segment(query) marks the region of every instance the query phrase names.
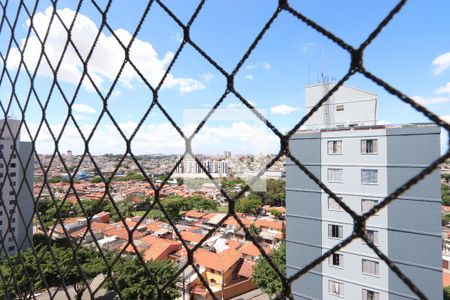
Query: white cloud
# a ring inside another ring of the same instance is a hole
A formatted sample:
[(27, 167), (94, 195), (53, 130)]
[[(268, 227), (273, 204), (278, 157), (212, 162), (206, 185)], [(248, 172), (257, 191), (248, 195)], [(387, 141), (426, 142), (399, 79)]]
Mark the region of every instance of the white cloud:
[(432, 63), (433, 70), (433, 74), (435, 75), (439, 75), (440, 74), (449, 68), (450, 68), (450, 52), (445, 52), (447, 53), (444, 53), (435, 58)]
[(254, 78), (252, 74), (248, 74), (244, 77), (250, 80), (252, 80)]
[(442, 97), (430, 97), (426, 98), (419, 96), (413, 96), (411, 98), (420, 104), (425, 105), (439, 104), (443, 103), (450, 102), (450, 98)]
[(76, 103), (72, 105), (72, 109), (75, 111), (82, 113), (94, 113), (96, 112), (95, 108), (92, 107), (86, 104), (80, 104)]
[[(125, 58), (124, 50), (114, 36), (107, 35), (102, 32), (98, 40), (88, 64), (87, 69), (95, 84), (100, 88), (106, 80), (110, 81), (115, 79)], [(166, 67), (173, 57), (173, 52), (168, 52), (161, 58), (151, 44), (139, 39), (135, 39), (130, 49), (129, 58), (139, 70), (150, 84), (157, 85), (165, 73)], [(68, 36), (59, 18), (54, 18), (50, 26), (53, 8), (49, 7), (43, 12), (37, 13), (33, 20), (33, 25), (42, 40), (48, 30), (49, 32), (44, 48), (51, 65), (55, 68), (61, 58)], [(71, 38), (82, 58), (86, 58), (92, 47), (98, 31), (97, 25), (88, 17), (82, 14), (78, 14), (71, 34)], [(68, 46), (57, 75), (59, 80), (71, 83), (78, 84), (82, 75), (83, 65), (72, 46)], [(179, 78), (169, 73), (162, 88), (176, 88), (183, 94), (204, 88), (203, 84), (192, 78)], [(24, 61), (29, 69), (35, 70), (42, 51), (42, 47), (36, 35), (31, 35), (28, 40), (27, 47), (23, 50), (25, 40), (22, 41), (21, 51), (24, 51)], [(137, 73), (127, 62), (119, 80), (126, 87), (131, 88), (134, 82), (140, 78)], [(7, 61), (7, 68), (16, 68), (20, 65), (21, 53), (17, 48), (13, 48)], [(56, 11), (68, 28), (73, 21), (75, 14), (73, 10), (66, 8)], [(113, 31), (126, 47), (133, 36), (127, 31), (120, 28)], [(38, 71), (38, 75), (53, 77), (51, 69), (47, 61), (43, 59)], [(83, 81), (83, 87), (90, 91), (94, 88), (86, 77)], [(30, 26), (29, 19), (26, 26)]]
[(282, 105), (273, 106), (271, 109), (271, 113), (274, 114), (283, 115), (287, 115), (293, 112), (298, 110), (299, 109), (285, 104), (280, 104)]
[[(277, 137), (268, 130), (264, 124), (241, 121), (236, 121), (226, 126), (211, 126), (205, 125), (196, 136), (193, 141), (193, 150), (198, 153), (220, 153), (225, 149), (238, 153), (275, 153), (279, 144)], [(184, 141), (169, 122), (158, 124), (144, 124), (137, 133), (131, 144), (132, 151), (136, 154), (164, 153), (171, 154), (180, 154), (184, 152), (185, 146)], [(89, 149), (92, 154), (117, 153), (124, 153), (127, 146), (113, 124), (99, 124), (89, 144)], [(82, 153), (84, 149), (84, 144), (75, 126), (67, 125), (59, 143), (61, 149), (71, 149), (76, 153)], [(36, 141), (37, 153), (51, 153), (54, 149), (54, 143), (47, 128), (43, 126)], [(130, 120), (119, 124), (124, 133), (129, 137), (135, 129), (138, 123)], [(93, 124), (84, 124), (79, 126), (84, 135), (88, 136), (93, 128)], [(58, 135), (62, 128), (62, 124), (51, 125), (52, 133)], [(189, 124), (181, 128), (185, 132), (189, 132), (199, 125)], [(36, 131), (39, 125), (28, 123), (33, 135)], [(22, 139), (29, 140), (22, 131)]]
[(203, 80), (208, 82), (209, 81), (215, 76), (211, 73), (209, 72), (204, 74), (203, 73), (202, 78)]
[(249, 64), (246, 66), (246, 70), (250, 70), (258, 68), (262, 68), (266, 70), (270, 70), (271, 68), (271, 64), (265, 61), (261, 62), (257, 62), (253, 64)]
[(308, 42), (310, 43), (305, 43), (302, 48), (302, 52), (306, 53), (311, 51), (316, 44), (312, 42)]
[(115, 97), (119, 97), (123, 94), (122, 93), (120, 90), (115, 89), (112, 93), (112, 96)]
[(450, 94), (450, 83), (449, 81), (446, 85), (439, 88), (435, 91), (438, 94)]
[[(226, 107), (227, 108), (248, 108), (247, 106), (240, 102), (236, 103), (237, 102), (231, 102), (233, 103), (229, 103)], [(250, 100), (247, 101), (254, 107), (256, 106), (256, 103), (252, 101), (248, 101)]]

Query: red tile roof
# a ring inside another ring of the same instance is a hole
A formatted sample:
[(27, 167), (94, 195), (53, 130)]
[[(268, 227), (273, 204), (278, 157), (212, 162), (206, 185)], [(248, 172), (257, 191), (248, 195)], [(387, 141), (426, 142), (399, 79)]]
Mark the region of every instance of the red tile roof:
[(200, 248), (195, 251), (194, 256), (195, 263), (208, 268), (218, 271), (224, 272), (228, 270), (233, 266), (239, 261), (241, 257), (240, 253), (234, 250), (230, 249), (224, 251), (219, 254), (211, 252), (205, 249)]
[(239, 275), (246, 278), (252, 278), (253, 271), (254, 267), (256, 264), (255, 262), (248, 261), (244, 261), (241, 267), (238, 272), (238, 276)]

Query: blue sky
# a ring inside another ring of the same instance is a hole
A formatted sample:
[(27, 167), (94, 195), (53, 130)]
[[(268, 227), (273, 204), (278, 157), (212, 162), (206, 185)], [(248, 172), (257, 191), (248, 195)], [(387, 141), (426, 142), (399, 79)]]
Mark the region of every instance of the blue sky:
[[(304, 114), (304, 86), (316, 82), (321, 71), (331, 78), (340, 79), (348, 69), (350, 55), (336, 45), (286, 12), (282, 12), (236, 75), (235, 84), (237, 90), (282, 131), (290, 130)], [(448, 37), (450, 2), (443, 0), (430, 2), (416, 0), (409, 1), (401, 12), (366, 50), (365, 65), (367, 69), (417, 100), (445, 120), (450, 121), (450, 41)], [(228, 72), (232, 70), (275, 10), (278, 1), (235, 1), (207, 1), (191, 29), (191, 39)], [(158, 94), (160, 102), (174, 119), (186, 132), (194, 126), (186, 123), (185, 109), (203, 110), (213, 105), (225, 91), (226, 83), (222, 75), (189, 45), (186, 45)], [(396, 4), (391, 1), (311, 1), (291, 2), (294, 7), (356, 48)], [(131, 58), (150, 83), (157, 84), (182, 40), (182, 29), (157, 5), (153, 5), (132, 48)], [(204, 153), (219, 153), (225, 150), (246, 153), (254, 151), (248, 137), (254, 133), (267, 139), (267, 152), (275, 152), (278, 146), (276, 139), (268, 130), (261, 133), (262, 124), (255, 120), (211, 120), (194, 143), (194, 151)], [(108, 108), (127, 136), (131, 134), (152, 100), (152, 94), (133, 69), (127, 66), (108, 101)], [(133, 145), (135, 153), (179, 153), (183, 151), (180, 137), (173, 131), (160, 110), (156, 109), (148, 116)], [(101, 38), (94, 51), (89, 67), (90, 73), (103, 95), (107, 93), (123, 59), (123, 52), (109, 30), (103, 30)], [(347, 84), (379, 94), (379, 119), (384, 122), (395, 123), (425, 122), (424, 117), (361, 75), (355, 75)], [(124, 43), (128, 40), (138, 23), (146, 4), (140, 1), (114, 1), (107, 15), (107, 22)], [(89, 134), (102, 109), (102, 102), (90, 83), (86, 81), (75, 100), (74, 114), (84, 133)], [(102, 17), (90, 1), (84, 1), (72, 35), (83, 57), (88, 53)], [(124, 151), (124, 144), (108, 117), (104, 117), (93, 137), (91, 151), (97, 153)], [(67, 98), (71, 100), (81, 73), (81, 65), (74, 50), (70, 48), (62, 62), (58, 78)], [(68, 110), (59, 92), (55, 92), (50, 99), (46, 115), (52, 131), (59, 132)], [(55, 21), (46, 46), (52, 63), (60, 60), (62, 47), (67, 37)], [(70, 121), (60, 144), (62, 150), (71, 149), (77, 154), (83, 150), (80, 136)], [(163, 1), (186, 24), (199, 1)], [(52, 11), (48, 1), (41, 1), (37, 9), (38, 13), (33, 21), (40, 35), (46, 31)], [(48, 67), (41, 66), (35, 84), (39, 96), (44, 100), (51, 84)], [(25, 52), (25, 61), (28, 66), (34, 66), (40, 50), (38, 39), (33, 32)], [(72, 20), (77, 1), (65, 1), (58, 4), (58, 13), (67, 25)], [(42, 116), (33, 96), (25, 118), (34, 131)], [(15, 34), (21, 49), (28, 29), (26, 14), (20, 13)], [(15, 91), (22, 103), (27, 96), (29, 84), (22, 70)], [(47, 130), (42, 130), (38, 139), (38, 151), (50, 153), (53, 149)], [(11, 75), (15, 75), (20, 56), (14, 44), (6, 62)], [(10, 84), (4, 78), (0, 92), (1, 103), (8, 103), (11, 92)], [(10, 35), (6, 29), (0, 36), (0, 51), (5, 58)], [(229, 95), (220, 108), (239, 108), (239, 100)], [(12, 21), (18, 4), (10, 4), (6, 14)], [(19, 110), (15, 107), (12, 114), (19, 115)]]

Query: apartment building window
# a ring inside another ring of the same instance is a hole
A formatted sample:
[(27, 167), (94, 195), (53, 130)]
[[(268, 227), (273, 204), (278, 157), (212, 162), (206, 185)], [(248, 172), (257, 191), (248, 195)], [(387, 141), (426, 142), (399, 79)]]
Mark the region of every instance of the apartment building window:
[(343, 171), (342, 169), (330, 168), (327, 171), (327, 176), (328, 182), (332, 182), (341, 183), (343, 180)]
[(10, 175), (11, 177), (15, 177), (16, 176), (16, 172), (11, 172)]
[(343, 254), (339, 254), (335, 253), (328, 258), (329, 262), (329, 265), (336, 267), (343, 268), (344, 264), (344, 261)]
[(342, 282), (332, 281), (334, 280), (329, 280), (329, 293), (332, 295), (343, 297), (344, 293), (344, 285)]
[(3, 178), (3, 173), (0, 173), (0, 178)]
[(16, 166), (16, 163), (11, 163), (10, 167), (13, 168), (17, 167)]
[(333, 141), (329, 141), (327, 142), (328, 154), (331, 155), (342, 154), (342, 140), (335, 140)]
[(15, 247), (13, 246), (12, 246), (8, 248), (8, 251), (14, 251)]
[[(332, 211), (341, 211), (343, 210), (340, 204), (334, 199), (330, 197), (328, 197), (328, 209)], [(340, 199), (342, 200), (341, 196)]]
[(377, 200), (369, 199), (362, 199), (361, 206), (361, 211), (363, 214), (367, 212), (373, 208), (378, 202)]
[(0, 163), (0, 168), (3, 168), (4, 167), (3, 163)]
[(365, 274), (375, 276), (379, 276), (379, 263), (375, 261), (364, 259), (362, 259), (362, 273)]
[[(379, 232), (376, 230), (367, 229), (366, 231), (366, 235), (369, 241), (371, 241), (373, 244), (378, 245), (379, 243)], [(365, 244), (364, 241), (363, 244)]]
[(16, 202), (16, 200), (10, 200), (9, 203), (10, 205), (14, 205)]
[(364, 184), (377, 184), (378, 182), (378, 170), (376, 169), (362, 169), (361, 172), (361, 183)]
[(363, 300), (380, 300), (380, 293), (375, 292), (370, 290), (363, 289), (362, 292), (362, 296)]
[(344, 105), (337, 105), (336, 107), (336, 111), (344, 111)]
[(364, 139), (362, 140), (361, 141), (361, 154), (377, 154), (378, 152), (378, 140), (376, 139)]
[(329, 224), (328, 227), (328, 234), (330, 238), (342, 239), (343, 237), (343, 227), (344, 226), (340, 225)]

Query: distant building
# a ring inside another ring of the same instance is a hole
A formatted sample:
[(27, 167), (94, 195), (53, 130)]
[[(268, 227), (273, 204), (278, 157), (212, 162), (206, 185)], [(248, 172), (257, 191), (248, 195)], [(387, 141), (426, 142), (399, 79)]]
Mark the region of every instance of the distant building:
[[(404, 183), (422, 170), (440, 154), (440, 128), (434, 125), (422, 124), (397, 126), (391, 125), (375, 125), (376, 95), (345, 86), (339, 89), (333, 99), (299, 130), (290, 140), (290, 151), (319, 179), (333, 191), (354, 211), (359, 214), (365, 213)], [(368, 237), (384, 253), (422, 290), (429, 299), (442, 299), (440, 194), (439, 171), (436, 170), (368, 220), (366, 227)], [(354, 224), (352, 219), (335, 200), (331, 198), (310, 179), (291, 161), (286, 159), (286, 209), (287, 271), (289, 275), (299, 270), (347, 237), (352, 234)], [(294, 283), (293, 290), (296, 299), (354, 299), (375, 300), (398, 299), (417, 299), (415, 295), (362, 240), (357, 239), (327, 259)], [(306, 103), (308, 111), (329, 89), (329, 83), (306, 88)]]
[[(12, 255), (29, 246), (32, 239), (33, 231), (33, 226), (32, 222), (34, 209), (33, 192), (33, 181), (34, 159), (32, 152), (32, 146), (31, 142), (24, 142), (20, 141), (20, 120), (7, 119), (5, 124), (5, 120), (0, 120), (0, 126), (3, 130), (0, 139), (0, 182), (2, 189), (0, 193), (2, 205), (0, 205), (0, 235), (5, 249), (0, 249), (0, 253), (5, 253), (8, 255)], [(18, 213), (20, 209), (22, 216)], [(29, 236), (29, 240), (25, 237)]]

